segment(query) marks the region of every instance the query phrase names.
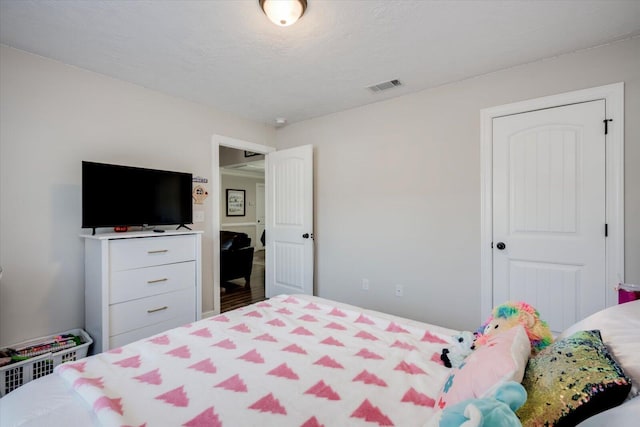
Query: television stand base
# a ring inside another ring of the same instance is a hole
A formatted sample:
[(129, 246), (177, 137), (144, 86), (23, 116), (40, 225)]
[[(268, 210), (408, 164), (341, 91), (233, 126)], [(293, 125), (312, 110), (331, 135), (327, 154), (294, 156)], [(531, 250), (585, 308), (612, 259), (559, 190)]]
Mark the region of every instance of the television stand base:
[(192, 230), (192, 229), (184, 224), (181, 224), (175, 229), (178, 230), (181, 228), (185, 228), (190, 231)]

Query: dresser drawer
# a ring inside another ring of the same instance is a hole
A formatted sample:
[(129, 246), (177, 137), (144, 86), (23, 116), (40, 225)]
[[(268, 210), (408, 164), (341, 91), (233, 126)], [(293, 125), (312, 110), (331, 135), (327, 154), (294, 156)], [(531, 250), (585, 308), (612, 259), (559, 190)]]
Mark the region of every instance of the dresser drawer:
[(173, 236), (116, 240), (111, 243), (110, 248), (111, 271), (121, 271), (136, 268), (195, 260), (196, 256), (196, 241), (195, 236), (191, 235), (185, 236)]
[(167, 321), (171, 319), (189, 316), (195, 321), (195, 294), (194, 289), (187, 289), (185, 290), (167, 293), (111, 305), (109, 308), (110, 337), (116, 335), (155, 324)]
[(195, 261), (190, 261), (180, 263), (148, 267), (129, 270), (117, 271), (112, 274), (111, 279), (109, 299), (111, 304), (121, 303), (129, 300), (142, 298), (154, 295), (185, 289), (195, 290), (196, 272), (196, 265)]
[(185, 316), (172, 319), (166, 321), (130, 331), (124, 333), (109, 337), (109, 348), (111, 349), (119, 347), (141, 339), (143, 339), (167, 330), (182, 326), (194, 321), (193, 316)]

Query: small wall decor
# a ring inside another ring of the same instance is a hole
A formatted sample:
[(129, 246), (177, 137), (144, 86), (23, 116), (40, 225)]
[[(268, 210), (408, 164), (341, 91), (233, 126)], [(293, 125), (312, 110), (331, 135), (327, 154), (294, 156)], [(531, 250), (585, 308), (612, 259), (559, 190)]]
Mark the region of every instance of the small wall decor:
[(201, 185), (196, 185), (193, 189), (192, 195), (195, 204), (202, 205), (207, 197), (208, 196), (208, 192), (207, 192), (205, 187)]
[(245, 216), (245, 190), (227, 189), (226, 192), (226, 216)]
[(262, 154), (260, 153), (254, 152), (245, 150), (244, 153), (244, 157), (249, 157), (258, 156)]
[(208, 183), (208, 179), (203, 177), (198, 176), (194, 176), (193, 175), (192, 182), (197, 183)]

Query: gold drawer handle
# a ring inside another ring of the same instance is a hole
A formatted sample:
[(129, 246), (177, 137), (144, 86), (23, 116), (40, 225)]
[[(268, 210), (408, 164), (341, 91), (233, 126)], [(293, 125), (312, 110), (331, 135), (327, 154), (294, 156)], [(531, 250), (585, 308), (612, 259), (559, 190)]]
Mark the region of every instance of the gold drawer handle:
[(147, 310), (147, 313), (152, 313), (162, 311), (168, 309), (168, 306), (163, 306), (158, 308)]
[(168, 281), (168, 278), (161, 278), (163, 279), (150, 280), (146, 282), (149, 284), (153, 284), (157, 283), (164, 282)]
[(158, 250), (148, 251), (148, 254), (152, 254), (165, 253), (169, 251), (166, 249), (161, 249), (163, 250)]

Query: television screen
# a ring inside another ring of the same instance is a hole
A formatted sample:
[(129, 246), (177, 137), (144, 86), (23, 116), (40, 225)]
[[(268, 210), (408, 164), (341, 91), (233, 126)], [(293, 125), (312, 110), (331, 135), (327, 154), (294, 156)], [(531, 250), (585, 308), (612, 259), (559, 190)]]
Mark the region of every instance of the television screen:
[(192, 174), (82, 161), (82, 228), (90, 228), (122, 226), (188, 224), (192, 223)]

